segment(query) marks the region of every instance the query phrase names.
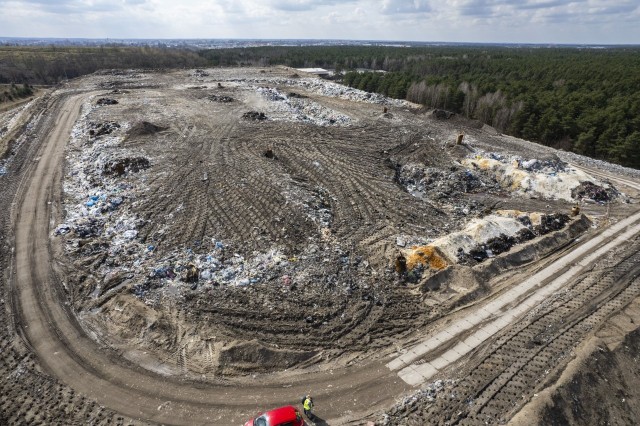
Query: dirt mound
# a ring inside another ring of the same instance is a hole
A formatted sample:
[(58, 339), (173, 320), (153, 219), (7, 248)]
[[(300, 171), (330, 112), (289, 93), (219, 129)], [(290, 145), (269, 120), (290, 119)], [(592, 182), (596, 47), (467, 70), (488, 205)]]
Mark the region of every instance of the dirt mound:
[(624, 424), (628, 425), (637, 424), (640, 420), (640, 381), (637, 371), (637, 358), (640, 351), (640, 329), (637, 329), (626, 337), (622, 345), (611, 351), (606, 346), (602, 346), (588, 358), (586, 362), (569, 382), (556, 389), (551, 396), (551, 402), (541, 410), (537, 425), (561, 425), (574, 424), (587, 425)]
[(127, 137), (129, 138), (138, 136), (142, 136), (151, 135), (168, 129), (168, 127), (164, 127), (145, 121), (141, 121), (132, 126), (127, 133)]
[(310, 359), (317, 353), (313, 352), (301, 352), (268, 348), (257, 341), (249, 341), (231, 347), (221, 351), (219, 360), (221, 365), (224, 370), (247, 371), (270, 371), (277, 369), (289, 368), (300, 363)]

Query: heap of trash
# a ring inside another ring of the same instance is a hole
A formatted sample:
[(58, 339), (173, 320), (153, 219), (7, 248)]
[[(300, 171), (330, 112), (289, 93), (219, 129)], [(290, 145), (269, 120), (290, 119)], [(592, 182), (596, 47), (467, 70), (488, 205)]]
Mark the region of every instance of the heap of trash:
[[(151, 237), (143, 234), (148, 222), (133, 211), (139, 211), (148, 189), (147, 180), (154, 167), (153, 161), (144, 152), (123, 147), (122, 143), (132, 132), (141, 127), (141, 123), (98, 123), (89, 120), (92, 111), (100, 107), (88, 102), (83, 105), (81, 116), (73, 128), (67, 156), (67, 172), (63, 183), (65, 216), (53, 231), (54, 237), (63, 238), (66, 252), (94, 260), (91, 275), (96, 278), (89, 296), (96, 298), (126, 286), (132, 293), (150, 303), (159, 300), (160, 294), (179, 296), (197, 289), (212, 289), (219, 286), (244, 286), (274, 280), (287, 287), (301, 281), (311, 272), (299, 266), (299, 259), (284, 255), (281, 249), (274, 247), (264, 253), (254, 252), (250, 255), (238, 254), (231, 243), (223, 241), (213, 236), (207, 236), (189, 246), (163, 246), (163, 236), (167, 233), (177, 211), (166, 213), (166, 224)], [(332, 219), (328, 196), (322, 188), (312, 191), (305, 191), (301, 199), (310, 218), (321, 228), (329, 227)], [(310, 254), (328, 256), (317, 248), (310, 248)], [(109, 132), (96, 133), (99, 128), (110, 128)], [(337, 251), (335, 256), (343, 256)]]
[(432, 402), (439, 398), (447, 397), (447, 391), (453, 387), (457, 382), (454, 380), (448, 379), (446, 380), (437, 380), (429, 384), (412, 394), (404, 397), (386, 412), (378, 422), (383, 425), (395, 424), (395, 419), (404, 417), (406, 412), (409, 412), (415, 409), (415, 405), (424, 401)]
[(371, 93), (361, 90), (349, 87), (330, 81), (325, 80), (318, 78), (292, 78), (270, 77), (262, 78), (228, 79), (227, 82), (252, 83), (260, 87), (267, 85), (274, 86), (298, 87), (308, 92), (334, 98), (339, 98), (352, 101), (363, 102), (400, 107), (410, 107), (412, 104), (407, 101), (388, 98), (383, 95), (375, 93)]
[(517, 156), (511, 156), (494, 153), (482, 153), (463, 160), (462, 164), (471, 170), (483, 173), (491, 177), (503, 188), (510, 191), (516, 195), (552, 200), (562, 200), (571, 202), (584, 198), (602, 202), (614, 199), (619, 193), (610, 185), (600, 181), (582, 170), (573, 168), (555, 156), (547, 159), (527, 159)]
[(485, 217), (472, 219), (464, 229), (446, 235), (421, 246), (412, 246), (400, 249), (404, 264), (407, 270), (422, 269), (434, 271), (438, 271), (455, 264), (475, 264), (509, 251), (513, 246), (530, 240), (538, 236), (562, 229), (570, 220), (568, 215), (559, 213), (551, 214), (522, 212), (517, 210), (499, 210), (494, 213)]
[(447, 198), (453, 193), (469, 193), (486, 187), (486, 183), (481, 180), (479, 176), (468, 169), (460, 168), (445, 169), (425, 166), (425, 165), (413, 163), (409, 163), (396, 168), (396, 181), (408, 191), (412, 195), (418, 198), (426, 198), (430, 199)]
[(349, 125), (353, 120), (348, 116), (323, 106), (309, 99), (295, 95), (291, 96), (271, 87), (256, 87), (255, 90), (265, 100), (269, 103), (270, 118), (276, 120), (291, 121), (295, 121), (324, 126), (329, 125)]

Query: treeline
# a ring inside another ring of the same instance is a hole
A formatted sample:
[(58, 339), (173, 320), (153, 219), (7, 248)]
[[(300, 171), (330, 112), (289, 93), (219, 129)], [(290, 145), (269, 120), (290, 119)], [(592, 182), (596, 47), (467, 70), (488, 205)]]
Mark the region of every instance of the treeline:
[(199, 53), (214, 66), (259, 66), (282, 65), (300, 68), (320, 67), (334, 69), (338, 71), (361, 68), (380, 69), (391, 71), (403, 71), (408, 62), (427, 58), (431, 56), (428, 49), (420, 48), (406, 48), (379, 46), (306, 46), (302, 47), (294, 46), (265, 46), (259, 47), (203, 50)]
[(25, 83), (26, 84), (20, 85), (12, 84), (6, 87), (0, 87), (0, 103), (5, 102), (17, 100), (29, 97), (34, 93), (33, 87)]
[[(456, 112), (496, 127), (499, 131), (541, 143), (640, 169), (640, 47), (621, 47), (604, 49), (478, 46), (453, 47), (449, 46), (407, 48), (391, 47), (338, 46), (334, 47), (267, 47), (202, 51), (201, 55), (211, 61), (212, 65), (229, 66), (247, 65), (260, 66), (280, 64), (295, 67), (322, 67), (344, 71), (342, 81), (349, 86)], [(364, 72), (358, 68), (372, 70)]]
[(56, 46), (46, 47), (0, 46), (0, 84), (54, 84), (64, 79), (69, 79), (92, 73), (102, 69), (157, 68), (189, 68), (205, 66), (208, 62), (195, 52), (178, 49), (142, 47), (60, 47)]

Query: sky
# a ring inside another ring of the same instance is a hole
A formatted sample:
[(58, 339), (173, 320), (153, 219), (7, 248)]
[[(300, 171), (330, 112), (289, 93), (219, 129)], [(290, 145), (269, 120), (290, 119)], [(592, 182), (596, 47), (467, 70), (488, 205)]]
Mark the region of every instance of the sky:
[(640, 0), (327, 0), (22, 0), (0, 0), (0, 37), (111, 38), (219, 38), (270, 39), (328, 39), (522, 43), (640, 44)]

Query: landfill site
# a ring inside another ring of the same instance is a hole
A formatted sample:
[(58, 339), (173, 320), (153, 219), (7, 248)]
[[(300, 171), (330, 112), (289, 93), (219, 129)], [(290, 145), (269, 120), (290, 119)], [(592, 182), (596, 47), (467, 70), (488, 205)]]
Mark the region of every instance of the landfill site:
[(639, 172), (500, 134), (491, 127), (454, 114), (352, 89), (287, 67), (164, 71), (104, 71), (64, 83), (22, 106), (0, 114), (0, 246), (2, 323), (0, 373), (0, 424), (202, 424), (239, 425), (263, 411), (284, 405), (300, 405), (300, 396), (312, 393), (315, 403), (313, 425), (636, 424), (640, 415), (640, 331)]

